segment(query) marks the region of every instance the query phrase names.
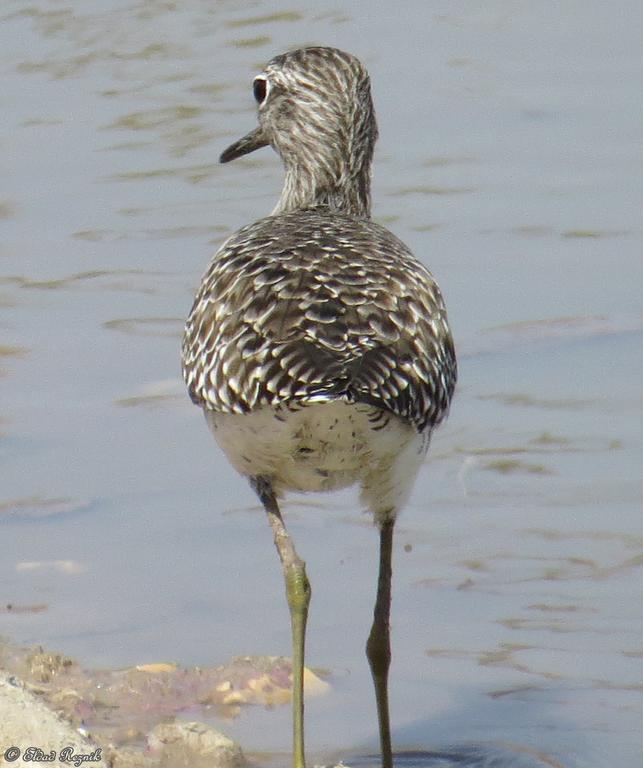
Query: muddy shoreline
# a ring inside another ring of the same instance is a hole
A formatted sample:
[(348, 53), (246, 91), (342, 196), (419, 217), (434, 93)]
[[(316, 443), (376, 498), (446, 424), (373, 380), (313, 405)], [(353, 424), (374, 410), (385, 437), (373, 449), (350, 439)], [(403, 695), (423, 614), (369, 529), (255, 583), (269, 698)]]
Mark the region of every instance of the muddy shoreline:
[[(283, 657), (236, 657), (227, 664), (209, 668), (188, 668), (168, 663), (149, 664), (122, 670), (85, 669), (74, 659), (41, 647), (22, 647), (4, 639), (0, 646), (0, 744), (3, 762), (58, 762), (73, 765), (100, 764), (116, 768), (177, 768), (181, 766), (217, 768), (242, 768), (248, 762), (240, 746), (207, 723), (208, 718), (234, 719), (247, 704), (272, 707), (290, 702), (290, 660)], [(307, 693), (314, 695), (326, 691), (329, 685), (311, 670), (306, 670)], [(204, 719), (185, 721), (180, 714), (187, 711)]]

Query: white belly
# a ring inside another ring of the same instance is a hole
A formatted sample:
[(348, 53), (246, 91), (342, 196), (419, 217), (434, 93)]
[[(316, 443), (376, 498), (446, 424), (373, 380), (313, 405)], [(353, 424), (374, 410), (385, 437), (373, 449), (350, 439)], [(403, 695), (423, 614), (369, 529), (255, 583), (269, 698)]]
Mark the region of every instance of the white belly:
[(393, 514), (405, 502), (428, 446), (428, 433), (421, 434), (397, 417), (365, 405), (332, 401), (304, 406), (296, 410), (264, 408), (242, 415), (205, 411), (206, 418), (218, 443), (235, 469), (248, 477), (261, 476), (270, 480), (276, 493), (280, 496), (285, 490), (308, 491), (329, 491), (356, 484), (361, 484), (363, 502), (376, 514)]

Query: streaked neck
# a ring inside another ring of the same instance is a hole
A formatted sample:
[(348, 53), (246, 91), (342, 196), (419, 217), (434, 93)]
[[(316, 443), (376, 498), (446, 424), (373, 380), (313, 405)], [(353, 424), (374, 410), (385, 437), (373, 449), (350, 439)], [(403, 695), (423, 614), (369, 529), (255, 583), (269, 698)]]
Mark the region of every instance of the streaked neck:
[(335, 211), (359, 217), (370, 218), (371, 210), (370, 187), (371, 177), (370, 163), (351, 176), (347, 168), (336, 178), (332, 178), (330, 174), (314, 173), (309, 169), (300, 167), (287, 167), (282, 193), (273, 214), (284, 213), (317, 206), (325, 206)]

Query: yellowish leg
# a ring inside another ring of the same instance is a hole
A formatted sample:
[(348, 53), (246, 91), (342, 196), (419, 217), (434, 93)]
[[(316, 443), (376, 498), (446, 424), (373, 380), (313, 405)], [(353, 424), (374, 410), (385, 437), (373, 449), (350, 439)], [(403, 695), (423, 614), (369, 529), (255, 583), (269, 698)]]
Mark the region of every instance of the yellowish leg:
[(293, 768), (305, 768), (304, 731), (304, 702), (303, 679), (306, 625), (311, 591), (305, 568), (305, 563), (297, 554), (292, 540), (286, 528), (271, 483), (265, 478), (253, 478), (251, 482), (265, 509), (272, 529), (275, 543), (282, 564), (292, 628), (293, 728)]
[(388, 675), (391, 657), (390, 642), (390, 620), (392, 561), (393, 521), (386, 521), (380, 527), (380, 555), (378, 584), (373, 623), (366, 646), (366, 651), (370, 666), (375, 689), (379, 728), (382, 768), (393, 768), (388, 695)]

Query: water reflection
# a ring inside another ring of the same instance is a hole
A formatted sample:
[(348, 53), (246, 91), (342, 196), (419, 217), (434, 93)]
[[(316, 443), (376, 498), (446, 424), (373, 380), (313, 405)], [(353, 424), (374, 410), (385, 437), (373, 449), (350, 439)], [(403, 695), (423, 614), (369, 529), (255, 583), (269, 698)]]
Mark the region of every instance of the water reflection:
[(62, 516), (88, 511), (90, 505), (87, 500), (68, 498), (54, 498), (35, 496), (32, 497), (0, 500), (0, 520), (16, 522), (40, 522), (54, 520)]
[[(501, 747), (494, 745), (470, 745), (472, 746), (446, 748), (438, 751), (409, 751), (395, 753), (395, 765), (401, 768), (564, 768), (560, 762), (522, 747)], [(360, 756), (350, 759), (350, 765), (356, 768), (377, 768), (380, 764), (374, 756)]]

